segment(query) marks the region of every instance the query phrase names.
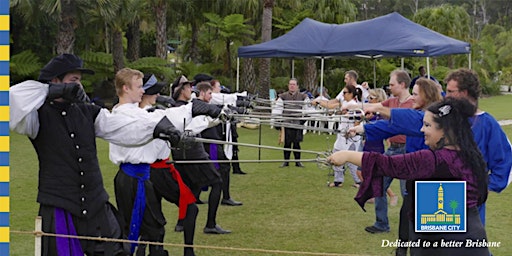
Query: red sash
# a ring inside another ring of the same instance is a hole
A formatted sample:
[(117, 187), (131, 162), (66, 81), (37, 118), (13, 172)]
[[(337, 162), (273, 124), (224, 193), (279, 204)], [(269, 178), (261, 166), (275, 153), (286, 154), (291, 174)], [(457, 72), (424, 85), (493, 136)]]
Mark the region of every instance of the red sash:
[(151, 163), (151, 168), (155, 168), (160, 169), (169, 168), (169, 172), (170, 172), (174, 180), (178, 183), (180, 191), (179, 204), (179, 219), (181, 220), (185, 218), (187, 210), (188, 205), (197, 202), (195, 197), (187, 185), (183, 181), (177, 169), (175, 169), (174, 165), (166, 162), (170, 159), (163, 159), (165, 160), (158, 161), (152, 164)]

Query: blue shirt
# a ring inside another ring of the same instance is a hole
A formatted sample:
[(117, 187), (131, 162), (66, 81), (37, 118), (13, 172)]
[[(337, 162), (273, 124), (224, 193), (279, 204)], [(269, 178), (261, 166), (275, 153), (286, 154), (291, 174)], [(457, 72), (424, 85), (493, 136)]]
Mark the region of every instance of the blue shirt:
[[(484, 112), (474, 116), (470, 120), (475, 141), (477, 144), (490, 171), (488, 187), (490, 191), (500, 192), (507, 187), (511, 180), (510, 174), (512, 170), (512, 147), (506, 135), (501, 128), (499, 124), (489, 113)], [(403, 109), (395, 108), (391, 110), (391, 117), (388, 127), (388, 135), (391, 136), (398, 134), (403, 134), (407, 135), (407, 139), (414, 137), (421, 137), (423, 141), (423, 134), (420, 130), (422, 126), (424, 112), (411, 109)], [(370, 125), (365, 125), (365, 130), (368, 139), (374, 139), (378, 136), (383, 136), (385, 133)], [(369, 130), (372, 136), (367, 135)]]
[(391, 119), (387, 120), (380, 120), (373, 123), (367, 124), (364, 127), (366, 136), (368, 141), (377, 140), (383, 140), (396, 135), (406, 135), (406, 143), (405, 148), (407, 153), (414, 152), (419, 150), (428, 148), (424, 142), (424, 137), (420, 130), (422, 126), (423, 112), (421, 111), (410, 109), (402, 109), (405, 110), (410, 110), (401, 115), (394, 115), (393, 111), (400, 108), (391, 108)]

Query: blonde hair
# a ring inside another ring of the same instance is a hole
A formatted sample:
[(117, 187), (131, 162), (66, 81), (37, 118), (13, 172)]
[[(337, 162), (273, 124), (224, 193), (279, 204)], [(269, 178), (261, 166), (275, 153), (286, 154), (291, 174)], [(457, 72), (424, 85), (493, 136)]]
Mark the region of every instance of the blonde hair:
[(125, 85), (132, 86), (132, 80), (135, 76), (137, 79), (141, 79), (145, 76), (144, 75), (141, 71), (129, 68), (123, 68), (116, 73), (115, 78), (115, 83), (114, 81), (116, 93), (118, 96), (122, 96), (123, 92), (123, 86)]
[(371, 89), (368, 91), (370, 96), (375, 96), (378, 102), (382, 102), (386, 100), (387, 99), (387, 95), (383, 88), (376, 88), (375, 89)]

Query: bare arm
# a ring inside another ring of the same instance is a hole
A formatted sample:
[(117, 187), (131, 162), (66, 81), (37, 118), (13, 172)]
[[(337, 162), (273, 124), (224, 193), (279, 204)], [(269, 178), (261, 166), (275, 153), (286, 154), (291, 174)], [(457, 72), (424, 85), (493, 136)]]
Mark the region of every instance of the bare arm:
[(318, 105), (325, 108), (329, 109), (340, 108), (341, 106), (341, 104), (339, 100), (335, 99), (330, 99), (332, 100), (319, 100), (321, 101), (314, 100), (310, 103), (315, 106)]
[(362, 162), (363, 152), (362, 152), (342, 150), (334, 153), (330, 156), (327, 159), (328, 162), (334, 165), (339, 166), (344, 164), (348, 162), (352, 163), (358, 166), (362, 166)]

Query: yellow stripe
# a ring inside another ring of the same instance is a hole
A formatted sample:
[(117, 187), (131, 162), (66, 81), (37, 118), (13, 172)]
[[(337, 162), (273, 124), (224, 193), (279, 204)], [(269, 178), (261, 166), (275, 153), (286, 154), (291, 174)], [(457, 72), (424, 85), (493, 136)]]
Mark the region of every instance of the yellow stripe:
[(0, 136), (0, 152), (9, 152), (10, 141), (9, 136)]
[(8, 242), (6, 243), (10, 242), (9, 235), (10, 230), (9, 227), (0, 227), (0, 242)]
[(10, 59), (9, 45), (0, 45), (0, 61), (9, 61)]
[(9, 76), (0, 76), (0, 91), (5, 91), (9, 90)]
[(0, 106), (0, 121), (9, 121), (9, 107), (7, 106)]
[(9, 21), (10, 23), (9, 19), (9, 15), (0, 15), (0, 30), (8, 31), (10, 28)]
[(9, 204), (10, 200), (9, 202), (9, 197), (0, 197), (0, 212), (9, 212), (10, 210)]
[(0, 166), (0, 182), (9, 182), (9, 166)]

